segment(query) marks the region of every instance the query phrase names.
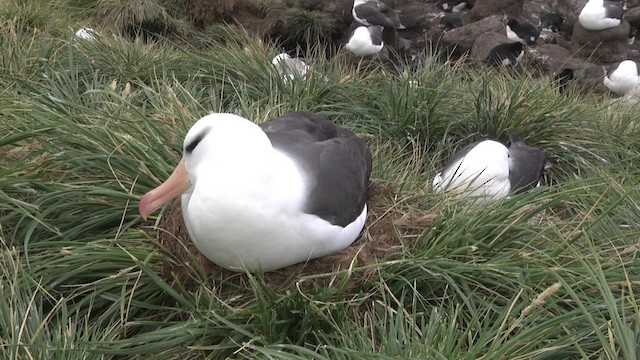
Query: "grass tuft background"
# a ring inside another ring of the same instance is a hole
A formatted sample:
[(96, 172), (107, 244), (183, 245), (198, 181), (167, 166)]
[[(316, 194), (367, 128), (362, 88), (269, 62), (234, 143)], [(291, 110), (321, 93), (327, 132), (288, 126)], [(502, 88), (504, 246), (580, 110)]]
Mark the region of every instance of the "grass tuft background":
[[(79, 41), (72, 36), (77, 27), (91, 25), (100, 9), (127, 5), (125, 1), (97, 2), (63, 1), (51, 3), (0, 1), (0, 220), (0, 351), (5, 359), (106, 359), (154, 357), (160, 359), (243, 358), (330, 359), (414, 358), (493, 359), (569, 358), (636, 359), (639, 351), (640, 231), (640, 133), (635, 105), (611, 105), (611, 100), (571, 90), (560, 96), (548, 80), (488, 71), (460, 63), (445, 64), (429, 57), (419, 70), (389, 69), (382, 64), (351, 66), (338, 58), (325, 58), (323, 49), (308, 49), (313, 69), (307, 79), (285, 84), (269, 61), (282, 50), (236, 29), (211, 26), (198, 31), (181, 27), (183, 35), (134, 40), (123, 37), (119, 23), (96, 27), (96, 41)], [(381, 203), (386, 235), (401, 244), (395, 256), (329, 273), (294, 277), (286, 288), (271, 287), (264, 274), (227, 277), (206, 272), (196, 264), (188, 271), (197, 284), (193, 288), (162, 275), (162, 263), (172, 256), (161, 248), (153, 228), (156, 218), (143, 222), (136, 210), (138, 197), (166, 178), (179, 158), (184, 134), (198, 118), (212, 111), (233, 112), (259, 122), (300, 108), (317, 112), (363, 135), (374, 153), (373, 181), (393, 187), (395, 196)], [(470, 142), (490, 137), (506, 142), (509, 129), (521, 135), (529, 143), (542, 147), (553, 164), (543, 187), (482, 208), (474, 208), (430, 191), (431, 179), (453, 153)], [(313, 41), (333, 30), (325, 19), (293, 10), (287, 16), (312, 16), (317, 26), (304, 33), (293, 21), (297, 34)], [(429, 214), (432, 225), (407, 225), (396, 220), (407, 214)], [(170, 5), (160, 3), (153, 13), (163, 18)]]

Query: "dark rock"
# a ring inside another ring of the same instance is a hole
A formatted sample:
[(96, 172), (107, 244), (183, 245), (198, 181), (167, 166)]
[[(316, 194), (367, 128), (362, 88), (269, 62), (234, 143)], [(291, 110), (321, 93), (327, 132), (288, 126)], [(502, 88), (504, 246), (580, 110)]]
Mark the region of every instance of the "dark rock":
[(519, 16), (522, 10), (524, 4), (524, 0), (477, 0), (470, 12), (471, 18), (475, 20), (483, 19), (489, 16), (506, 14), (513, 17), (515, 16)]
[(629, 45), (628, 44), (628, 38), (630, 27), (629, 23), (624, 20), (619, 26), (599, 31), (592, 31), (584, 29), (578, 21), (574, 25), (572, 37), (572, 48), (579, 56), (605, 62), (613, 62), (626, 60), (628, 56)]
[(636, 2), (632, 4), (629, 4), (629, 8), (625, 11), (624, 17), (631, 25), (635, 27), (639, 27), (640, 25), (640, 2)]
[(549, 74), (556, 74), (563, 69), (568, 68), (574, 71), (576, 81), (584, 88), (601, 92), (607, 90), (602, 86), (603, 71), (601, 66), (587, 62), (584, 58), (574, 57), (573, 53), (565, 48), (554, 44), (543, 44), (529, 50), (528, 55), (529, 64), (544, 73)]
[(450, 52), (456, 55), (461, 55), (471, 50), (474, 43), (481, 34), (489, 32), (494, 33), (500, 33), (504, 32), (504, 25), (501, 20), (501, 16), (493, 15), (480, 20), (446, 32), (441, 39), (441, 45), (453, 50)]
[(508, 43), (512, 42), (505, 35), (494, 32), (486, 32), (479, 35), (476, 40), (473, 44), (470, 54), (470, 59), (475, 60), (484, 61), (488, 56), (493, 48), (501, 44)]

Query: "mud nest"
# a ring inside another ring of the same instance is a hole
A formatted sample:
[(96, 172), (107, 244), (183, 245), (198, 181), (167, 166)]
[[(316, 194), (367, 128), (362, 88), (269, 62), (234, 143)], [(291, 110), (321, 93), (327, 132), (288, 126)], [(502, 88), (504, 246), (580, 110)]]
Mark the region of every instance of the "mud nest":
[[(407, 207), (400, 199), (398, 192), (392, 185), (379, 182), (371, 182), (369, 186), (368, 213), (367, 225), (359, 239), (346, 249), (337, 253), (263, 274), (265, 283), (272, 288), (286, 290), (294, 283), (305, 288), (319, 286), (326, 287), (348, 276), (347, 289), (354, 289), (366, 279), (374, 269), (370, 268), (364, 271), (347, 272), (341, 270), (375, 264), (380, 260), (390, 260), (398, 258), (404, 250), (410, 250), (414, 247), (422, 232), (432, 224), (436, 217), (434, 214)], [(246, 285), (247, 275), (227, 270), (215, 265), (200, 253), (190, 240), (185, 226), (179, 201), (174, 201), (159, 220), (156, 228), (159, 244), (167, 252), (162, 264), (161, 274), (168, 282), (193, 290), (202, 284), (202, 279), (211, 279), (218, 283), (231, 283), (237, 286)], [(301, 286), (299, 280), (308, 277)]]

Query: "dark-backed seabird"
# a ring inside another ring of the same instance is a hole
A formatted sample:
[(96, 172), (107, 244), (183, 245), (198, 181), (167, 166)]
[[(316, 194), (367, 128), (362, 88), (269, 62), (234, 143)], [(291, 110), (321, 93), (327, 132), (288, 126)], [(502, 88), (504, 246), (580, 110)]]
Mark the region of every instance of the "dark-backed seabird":
[(589, 0), (580, 13), (578, 19), (583, 28), (594, 31), (602, 30), (614, 27), (620, 25), (624, 10), (623, 6), (615, 3), (601, 0)]
[(506, 197), (511, 192), (517, 192), (539, 185), (544, 169), (548, 167), (548, 163), (542, 150), (525, 144), (521, 138), (513, 134), (509, 134), (511, 144), (508, 148), (500, 142), (492, 140), (479, 141), (468, 145), (453, 155), (443, 170), (435, 176), (432, 184), (434, 192), (447, 192), (458, 197), (475, 198), (485, 202), (494, 201)]
[(493, 48), (488, 56), (485, 60), (487, 64), (492, 65), (516, 65), (522, 58), (524, 54), (524, 48), (522, 43), (518, 42), (511, 43), (501, 44)]
[(508, 39), (515, 42), (519, 42), (530, 45), (534, 44), (540, 35), (540, 31), (534, 26), (528, 23), (521, 23), (514, 19), (510, 19), (506, 26), (506, 35)]
[(559, 92), (559, 93), (563, 93), (566, 89), (567, 85), (570, 80), (574, 79), (574, 70), (569, 68), (564, 68), (554, 76), (553, 82), (554, 86), (556, 86)]
[(259, 125), (237, 115), (225, 113), (210, 114), (197, 121), (188, 132), (184, 140), (182, 160), (168, 179), (140, 199), (139, 212), (145, 218), (172, 199), (181, 196), (184, 220), (191, 240), (206, 257), (219, 266), (236, 271), (269, 271), (337, 252), (349, 246), (359, 235), (364, 225), (367, 213), (366, 193), (371, 167), (371, 154), (366, 144), (351, 131), (338, 126), (318, 115), (307, 111), (289, 113)]
[(382, 38), (383, 27), (379, 26), (360, 26), (355, 29), (351, 33), (348, 41), (345, 46), (345, 48), (357, 57), (363, 57), (373, 55), (378, 53), (383, 50), (384, 45)]
[(384, 2), (377, 0), (354, 0), (354, 3), (352, 11), (353, 18), (359, 23), (366, 26), (375, 25), (382, 26), (386, 28), (405, 29), (405, 26), (401, 24), (399, 16), (395, 10), (387, 6)]
[(553, 32), (558, 32), (563, 30), (565, 21), (563, 16), (561, 14), (553, 13), (548, 13), (541, 17), (540, 24), (541, 30), (547, 30)]
[(293, 58), (286, 53), (281, 53), (272, 58), (272, 63), (281, 74), (285, 83), (287, 83), (297, 78), (304, 79), (310, 67), (303, 61), (297, 58)]
[(441, 29), (445, 32), (462, 26), (462, 21), (459, 16), (453, 15), (448, 14), (443, 16), (440, 19), (439, 25)]
[(638, 73), (638, 67), (636, 62), (631, 60), (625, 60), (618, 64), (614, 65), (607, 69), (605, 69), (605, 74), (603, 82), (606, 87), (611, 91), (619, 95), (625, 95), (638, 86), (640, 81)]

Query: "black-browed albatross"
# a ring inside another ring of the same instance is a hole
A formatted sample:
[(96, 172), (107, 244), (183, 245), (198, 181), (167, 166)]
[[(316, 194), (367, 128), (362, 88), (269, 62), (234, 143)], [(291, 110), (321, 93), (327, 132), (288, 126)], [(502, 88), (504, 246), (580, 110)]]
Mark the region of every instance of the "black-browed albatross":
[(403, 29), (407, 28), (400, 22), (400, 19), (396, 11), (388, 6), (383, 2), (379, 0), (354, 0), (354, 4), (352, 10), (352, 17), (359, 23), (366, 26), (377, 25), (387, 28)]
[(581, 11), (578, 18), (579, 22), (584, 29), (595, 31), (603, 30), (620, 25), (624, 12), (624, 7), (621, 5), (613, 2), (601, 0), (588, 0), (586, 4)]
[(508, 148), (500, 142), (492, 140), (485, 140), (469, 144), (454, 154), (442, 171), (434, 177), (432, 185), (434, 192), (448, 192), (457, 197), (468, 198), (473, 198), (482, 202), (490, 202), (507, 197), (510, 192), (517, 192), (533, 187), (538, 186), (544, 170), (550, 166), (546, 159), (543, 151), (539, 148), (527, 145), (521, 138), (514, 134), (509, 134), (511, 144)]
[(220, 266), (237, 271), (270, 271), (339, 251), (349, 246), (359, 235), (364, 225), (367, 213), (366, 193), (371, 167), (371, 154), (366, 144), (351, 131), (338, 126), (319, 115), (306, 111), (288, 113), (259, 125), (237, 115), (222, 113), (207, 115), (194, 124), (184, 139), (183, 158), (166, 182), (141, 197), (138, 210), (145, 218), (164, 204), (182, 194), (182, 208), (187, 230), (196, 247), (210, 260)]

